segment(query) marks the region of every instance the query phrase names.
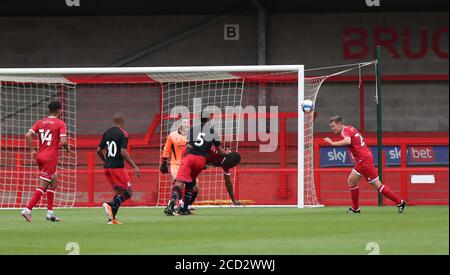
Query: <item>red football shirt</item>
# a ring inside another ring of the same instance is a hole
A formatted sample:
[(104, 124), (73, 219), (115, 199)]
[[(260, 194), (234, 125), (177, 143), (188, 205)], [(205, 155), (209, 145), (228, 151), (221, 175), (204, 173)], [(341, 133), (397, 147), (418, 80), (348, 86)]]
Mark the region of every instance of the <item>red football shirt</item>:
[(211, 148), (209, 152), (209, 156), (207, 159), (206, 163), (215, 167), (222, 167), (225, 174), (229, 174), (230, 168), (223, 165), (223, 161), (225, 160), (225, 157), (219, 155), (215, 148)]
[(362, 160), (366, 160), (373, 159), (372, 153), (366, 144), (363, 137), (362, 136), (357, 129), (351, 126), (345, 126), (342, 131), (341, 134), (342, 137), (350, 137), (351, 141), (351, 143), (349, 146), (350, 151), (355, 159), (358, 161)]
[(39, 141), (38, 158), (43, 159), (58, 159), (58, 151), (60, 143), (60, 137), (66, 136), (67, 132), (65, 122), (53, 116), (48, 117), (40, 120), (35, 123), (30, 130), (39, 137)]

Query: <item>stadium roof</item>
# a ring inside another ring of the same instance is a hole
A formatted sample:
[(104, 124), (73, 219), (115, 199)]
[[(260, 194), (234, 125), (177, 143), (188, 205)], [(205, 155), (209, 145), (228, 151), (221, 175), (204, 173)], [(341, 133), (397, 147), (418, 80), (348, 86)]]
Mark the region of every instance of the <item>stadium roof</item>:
[[(368, 7), (365, 0), (347, 0), (343, 1), (331, 0), (303, 0), (299, 1), (289, 0), (168, 0), (161, 1), (135, 0), (124, 1), (120, 0), (41, 0), (37, 1), (21, 0), (0, 0), (0, 16), (78, 16), (101, 15), (164, 15), (181, 14), (185, 15), (196, 14), (243, 14), (254, 13), (260, 8), (272, 13), (347, 12), (386, 12), (437, 11), (449, 12), (449, 0), (380, 0), (380, 7)], [(79, 2), (80, 6), (67, 7), (66, 2)]]

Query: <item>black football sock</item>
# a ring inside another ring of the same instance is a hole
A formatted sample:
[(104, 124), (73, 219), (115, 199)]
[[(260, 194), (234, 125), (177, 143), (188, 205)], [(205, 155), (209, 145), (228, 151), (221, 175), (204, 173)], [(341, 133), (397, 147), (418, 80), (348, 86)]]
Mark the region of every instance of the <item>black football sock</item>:
[(185, 188), (184, 203), (182, 211), (187, 211), (190, 204), (192, 204), (193, 192), (194, 194), (193, 185), (194, 187), (193, 183), (186, 183)]
[(112, 207), (113, 218), (115, 219), (115, 218), (120, 207), (120, 205), (118, 206)]
[(198, 194), (198, 191), (194, 191), (192, 195), (191, 201), (190, 204), (191, 205), (194, 203)]
[(181, 199), (181, 193), (182, 191), (180, 187), (178, 186), (173, 186), (172, 188), (171, 195), (171, 199), (175, 201), (177, 201), (180, 197)]
[(192, 202), (193, 192), (193, 190), (185, 190), (184, 201), (183, 209), (181, 210), (186, 211), (187, 211), (189, 206)]
[(115, 220), (115, 217), (122, 203), (131, 197), (131, 194), (127, 191), (126, 191), (121, 194), (114, 196), (114, 197), (111, 202), (107, 203), (111, 206), (112, 209), (113, 217)]
[(118, 209), (119, 209), (122, 202), (122, 197), (121, 199), (120, 195), (115, 195), (112, 200), (108, 203), (111, 207), (112, 212), (113, 216), (113, 219), (115, 219), (116, 214), (117, 216)]

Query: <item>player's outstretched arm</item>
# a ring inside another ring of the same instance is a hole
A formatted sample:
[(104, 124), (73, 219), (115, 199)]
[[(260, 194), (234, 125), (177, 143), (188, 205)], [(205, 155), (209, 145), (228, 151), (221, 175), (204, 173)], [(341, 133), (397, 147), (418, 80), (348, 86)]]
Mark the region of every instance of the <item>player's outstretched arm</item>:
[(33, 158), (35, 158), (37, 153), (37, 152), (33, 145), (33, 136), (35, 135), (33, 131), (29, 130), (25, 137), (27, 146), (32, 154)]
[(244, 205), (237, 200), (236, 200), (234, 196), (234, 192), (232, 183), (231, 179), (230, 174), (226, 173), (224, 173), (224, 179), (227, 191), (231, 200), (234, 205), (242, 205), (242, 206)]
[(127, 163), (135, 169), (135, 172), (137, 177), (140, 177), (140, 170), (133, 160), (132, 159), (127, 150), (128, 149), (122, 148), (121, 151), (121, 153)]
[(349, 137), (343, 137), (345, 138), (341, 140), (336, 142), (332, 141), (329, 137), (325, 137), (327, 138), (324, 138), (324, 141), (333, 146), (346, 146), (351, 144), (351, 138)]

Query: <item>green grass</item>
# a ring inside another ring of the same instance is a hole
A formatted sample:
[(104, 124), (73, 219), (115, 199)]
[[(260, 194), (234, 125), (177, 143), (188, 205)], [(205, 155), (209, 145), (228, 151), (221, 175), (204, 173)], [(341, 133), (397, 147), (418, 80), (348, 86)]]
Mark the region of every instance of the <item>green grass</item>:
[(227, 208), (197, 209), (195, 215), (167, 217), (163, 215), (163, 209), (147, 208), (125, 208), (120, 210), (119, 217), (124, 225), (107, 225), (101, 208), (85, 209), (57, 209), (56, 213), (64, 220), (59, 223), (51, 223), (44, 220), (45, 210), (33, 210), (33, 223), (25, 223), (18, 210), (0, 210), (0, 254), (67, 254), (66, 247), (67, 242), (75, 242), (79, 244), (81, 254), (269, 254), (368, 254), (366, 243), (375, 242), (379, 244), (381, 254), (449, 254), (449, 214), (448, 207), (407, 207), (405, 214), (398, 214), (395, 207), (364, 207), (360, 215), (345, 215), (345, 208), (331, 207), (312, 209), (278, 208)]

